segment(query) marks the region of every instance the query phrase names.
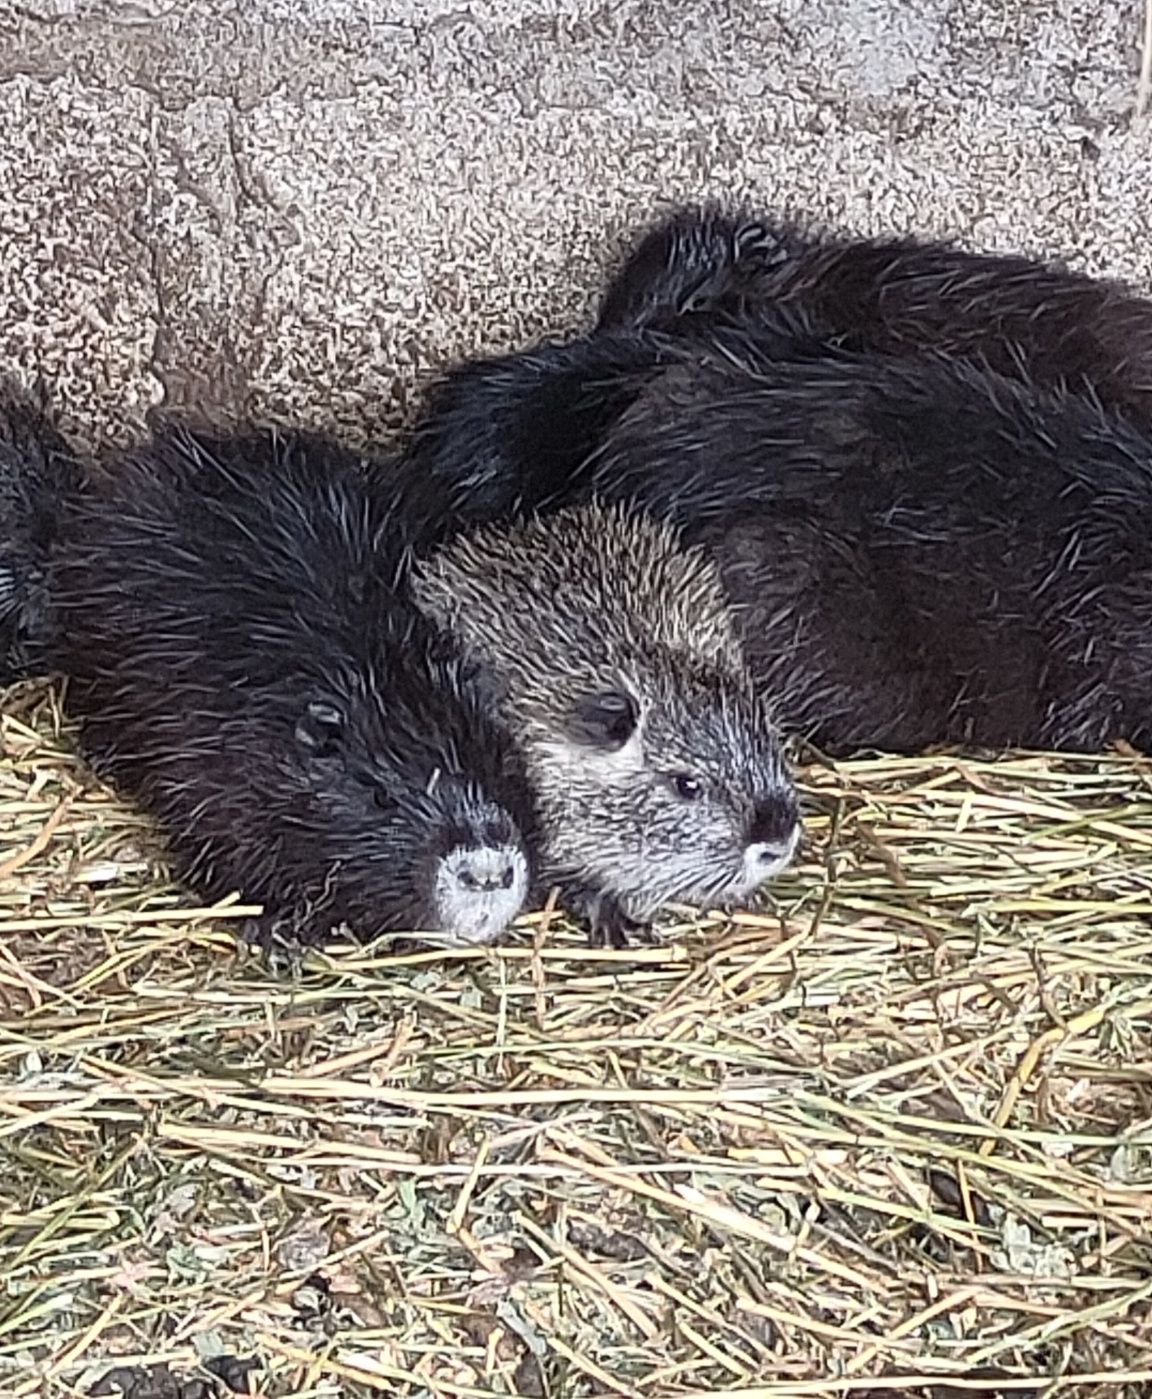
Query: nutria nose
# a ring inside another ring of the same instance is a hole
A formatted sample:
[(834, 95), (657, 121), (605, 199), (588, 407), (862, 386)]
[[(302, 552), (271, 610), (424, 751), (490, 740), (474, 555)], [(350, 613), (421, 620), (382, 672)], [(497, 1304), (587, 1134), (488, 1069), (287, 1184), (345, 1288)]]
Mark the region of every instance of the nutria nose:
[(457, 870), (458, 881), (468, 893), (480, 894), (512, 889), (515, 878), (515, 867), (511, 859), (495, 851), (486, 850), (473, 852)]
[(749, 846), (763, 847), (764, 851), (762, 858), (767, 860), (778, 858), (782, 847), (786, 847), (795, 839), (799, 820), (799, 812), (795, 800), (789, 796), (775, 795), (758, 803), (747, 830), (746, 837)]
[(744, 853), (744, 873), (749, 886), (755, 887), (787, 868), (794, 856), (800, 837), (799, 809), (795, 801), (786, 797), (775, 797), (759, 805), (749, 826), (748, 841)]

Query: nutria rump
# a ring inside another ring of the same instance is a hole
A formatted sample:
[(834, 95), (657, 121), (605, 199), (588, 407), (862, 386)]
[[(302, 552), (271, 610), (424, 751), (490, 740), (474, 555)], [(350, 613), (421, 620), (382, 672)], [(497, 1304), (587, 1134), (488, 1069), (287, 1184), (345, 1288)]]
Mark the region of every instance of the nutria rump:
[(78, 477), (77, 459), (69, 446), (29, 398), (8, 387), (0, 397), (0, 686), (35, 672), (44, 638), (48, 604), (46, 582), (49, 556), (57, 524), (59, 503), (74, 488)]
[(1086, 391), (1143, 428), (1152, 428), (1152, 302), (1115, 280), (1093, 278), (1022, 256), (968, 252), (946, 242), (911, 238), (869, 239), (823, 233), (754, 213), (707, 208), (678, 210), (642, 230), (602, 298), (597, 329), (630, 327), (707, 335), (730, 323), (751, 330), (785, 312), (802, 313), (818, 337), (839, 347), (870, 354), (912, 355), (924, 350), (947, 354), (1042, 387)]
[(668, 516), (715, 558), (737, 612), (752, 671), (778, 703), (782, 722), (840, 753), (861, 746), (909, 752), (938, 743), (1096, 750), (1117, 739), (1152, 748), (1152, 439), (1082, 395), (1036, 388), (938, 356), (792, 364), (756, 357), (754, 345), (742, 367), (725, 358), (666, 371), (611, 426), (586, 488)]

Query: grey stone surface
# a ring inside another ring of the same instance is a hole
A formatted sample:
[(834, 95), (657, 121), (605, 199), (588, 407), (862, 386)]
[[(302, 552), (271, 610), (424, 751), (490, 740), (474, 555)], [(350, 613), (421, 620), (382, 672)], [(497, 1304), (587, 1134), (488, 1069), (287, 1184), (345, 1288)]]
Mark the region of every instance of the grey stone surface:
[(374, 435), (407, 421), (420, 378), (453, 357), (577, 328), (624, 230), (668, 200), (731, 193), (863, 230), (950, 234), (975, 247), (1027, 250), (1152, 284), (1152, 135), (1132, 128), (1143, 0), (650, 0), (147, 0), (121, 4), (82, 0), (0, 3), (0, 353), (9, 371), (44, 376), (67, 429), (90, 443), (134, 435), (149, 404), (161, 402)]

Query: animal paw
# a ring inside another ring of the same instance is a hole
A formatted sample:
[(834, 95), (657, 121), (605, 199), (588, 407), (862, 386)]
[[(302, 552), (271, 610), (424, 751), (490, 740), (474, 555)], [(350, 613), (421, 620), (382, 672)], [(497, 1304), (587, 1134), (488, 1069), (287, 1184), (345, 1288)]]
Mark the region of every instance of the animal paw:
[(644, 942), (648, 940), (649, 933), (648, 926), (627, 916), (614, 900), (603, 898), (589, 920), (589, 945), (595, 947), (610, 947), (614, 949), (623, 949), (631, 943)]
[(560, 903), (571, 917), (587, 927), (588, 946), (622, 949), (632, 944), (648, 942), (650, 933), (649, 925), (629, 917), (615, 898), (605, 891), (576, 882), (570, 884), (560, 883)]
[(274, 974), (291, 974), (298, 970), (305, 944), (316, 939), (303, 935), (298, 920), (291, 915), (277, 914), (264, 914), (243, 919), (237, 930), (242, 940), (262, 953), (269, 968)]

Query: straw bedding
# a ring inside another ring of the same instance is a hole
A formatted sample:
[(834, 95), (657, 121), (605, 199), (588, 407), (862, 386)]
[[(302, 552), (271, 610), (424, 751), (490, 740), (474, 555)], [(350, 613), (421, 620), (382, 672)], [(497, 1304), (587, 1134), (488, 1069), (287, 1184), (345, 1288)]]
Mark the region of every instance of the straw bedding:
[[(881, 759), (806, 768), (810, 847), (757, 915), (667, 923), (663, 946), (622, 954), (588, 950), (558, 917), (530, 918), (508, 948), (458, 957), (336, 946), (274, 971), (235, 944), (231, 909), (200, 910), (168, 883), (150, 831), (82, 768), (53, 690), (28, 686), (0, 700), (0, 1397), (128, 1393), (134, 1399), (199, 1399), (245, 1391), (273, 1396), (838, 1396), (1074, 1395), (1145, 1399), (1152, 1383), (1152, 767), (1130, 756)], [(958, 235), (968, 246), (1036, 252), (1152, 284), (1152, 148), (1139, 2), (1007, 6), (987, 0), (700, 0), (688, 7), (643, 0), (183, 0), (0, 3), (0, 354), (25, 383), (44, 376), (65, 430), (86, 446), (132, 439), (155, 402), (378, 436), (410, 419), (421, 380), (447, 360), (577, 328), (624, 230), (668, 200), (733, 194), (862, 230)]]
[(7, 1285), (0, 1311), (0, 1392), (17, 1396), (112, 1392), (191, 1399), (235, 1391), (282, 1395), (789, 1395), (1146, 1394), (1152, 1382), (1152, 1058), (1152, 767), (1137, 757), (878, 758), (804, 768), (810, 848), (761, 911), (734, 919), (669, 922), (661, 946), (624, 953), (592, 951), (553, 914), (531, 915), (506, 949), (455, 956), (336, 945), (276, 972), (236, 945), (226, 909), (197, 909), (166, 882), (151, 833), (78, 765), (53, 690), (29, 686), (10, 695), (3, 724), (0, 813), (14, 838), (0, 884), (1, 1248)]

